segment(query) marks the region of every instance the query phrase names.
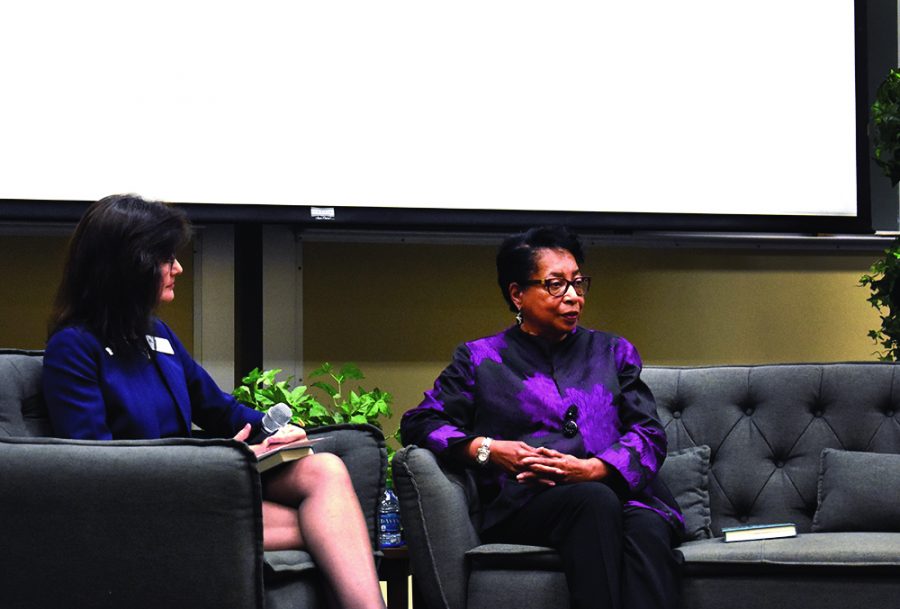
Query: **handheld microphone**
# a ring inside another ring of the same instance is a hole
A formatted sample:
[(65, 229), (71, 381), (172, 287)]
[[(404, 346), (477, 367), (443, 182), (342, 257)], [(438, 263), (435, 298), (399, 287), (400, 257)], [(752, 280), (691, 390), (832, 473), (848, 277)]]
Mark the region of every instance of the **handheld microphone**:
[(270, 408), (264, 415), (260, 423), (260, 427), (254, 435), (246, 441), (249, 444), (258, 444), (262, 442), (267, 438), (274, 434), (291, 421), (292, 413), (290, 407), (283, 403), (278, 403)]

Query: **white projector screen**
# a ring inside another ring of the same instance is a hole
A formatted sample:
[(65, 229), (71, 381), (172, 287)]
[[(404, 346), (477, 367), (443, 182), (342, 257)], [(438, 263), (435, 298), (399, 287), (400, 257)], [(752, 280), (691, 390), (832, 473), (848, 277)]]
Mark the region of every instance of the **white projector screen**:
[(622, 2), (563, 0), (346, 1), (32, 0), (4, 3), (0, 11), (0, 125), (0, 199), (87, 201), (120, 191), (187, 203), (649, 213), (855, 216), (857, 212), (857, 131), (853, 0), (705, 0)]

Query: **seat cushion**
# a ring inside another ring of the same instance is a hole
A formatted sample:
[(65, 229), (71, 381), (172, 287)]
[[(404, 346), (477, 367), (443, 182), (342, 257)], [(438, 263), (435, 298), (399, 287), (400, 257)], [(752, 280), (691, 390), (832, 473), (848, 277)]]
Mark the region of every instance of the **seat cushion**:
[(268, 551), (264, 553), (264, 565), (266, 578), (285, 576), (312, 570), (317, 568), (312, 558), (307, 552), (299, 550), (283, 550), (281, 551)]
[(731, 571), (736, 566), (766, 567), (776, 570), (789, 566), (816, 567), (871, 567), (895, 569), (900, 573), (900, 533), (813, 533), (801, 534), (794, 538), (724, 543), (721, 538), (690, 542), (681, 545), (678, 550), (683, 554), (686, 568), (716, 566)]
[(466, 557), (472, 570), (502, 569), (509, 570), (547, 570), (562, 571), (562, 565), (561, 560), (556, 550), (547, 547), (527, 545), (497, 543), (480, 545), (466, 552)]
[(678, 548), (684, 555), (682, 597), (682, 607), (693, 609), (769, 609), (776, 607), (829, 609), (846, 609), (852, 607), (895, 607), (900, 591), (900, 533), (806, 533), (793, 538), (729, 543), (724, 543), (720, 538), (685, 543)]

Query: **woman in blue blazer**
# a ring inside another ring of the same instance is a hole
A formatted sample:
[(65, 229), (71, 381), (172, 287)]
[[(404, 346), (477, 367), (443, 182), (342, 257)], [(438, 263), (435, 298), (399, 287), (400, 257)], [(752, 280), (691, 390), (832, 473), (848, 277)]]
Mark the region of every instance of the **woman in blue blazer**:
[[(184, 213), (173, 207), (126, 194), (103, 198), (89, 208), (75, 230), (55, 306), (44, 360), (43, 389), (51, 421), (58, 436), (82, 439), (148, 439), (190, 436), (192, 422), (211, 432), (245, 441), (263, 414), (242, 405), (218, 388), (209, 375), (193, 360), (171, 329), (154, 316), (157, 305), (174, 300), (175, 279), (183, 270), (174, 253), (189, 241), (190, 227)], [(268, 471), (262, 476), (264, 548), (270, 550), (306, 548), (322, 569), (340, 607), (384, 608), (366, 526), (345, 465), (338, 457), (322, 452)], [(290, 425), (255, 447), (292, 441), (306, 436), (302, 428)]]

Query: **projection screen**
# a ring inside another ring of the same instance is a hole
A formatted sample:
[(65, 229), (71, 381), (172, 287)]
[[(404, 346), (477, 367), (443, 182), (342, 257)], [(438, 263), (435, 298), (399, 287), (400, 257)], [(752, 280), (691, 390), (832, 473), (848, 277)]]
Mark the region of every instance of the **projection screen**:
[(624, 2), (511, 0), (397, 1), (156, 1), (152, 2), (31, 0), (0, 7), (0, 75), (6, 92), (1, 98), (0, 200), (89, 201), (117, 191), (183, 203), (275, 205), (356, 208), (735, 215), (854, 217), (858, 212), (859, 147), (854, 0), (759, 0), (753, 3), (706, 0)]

